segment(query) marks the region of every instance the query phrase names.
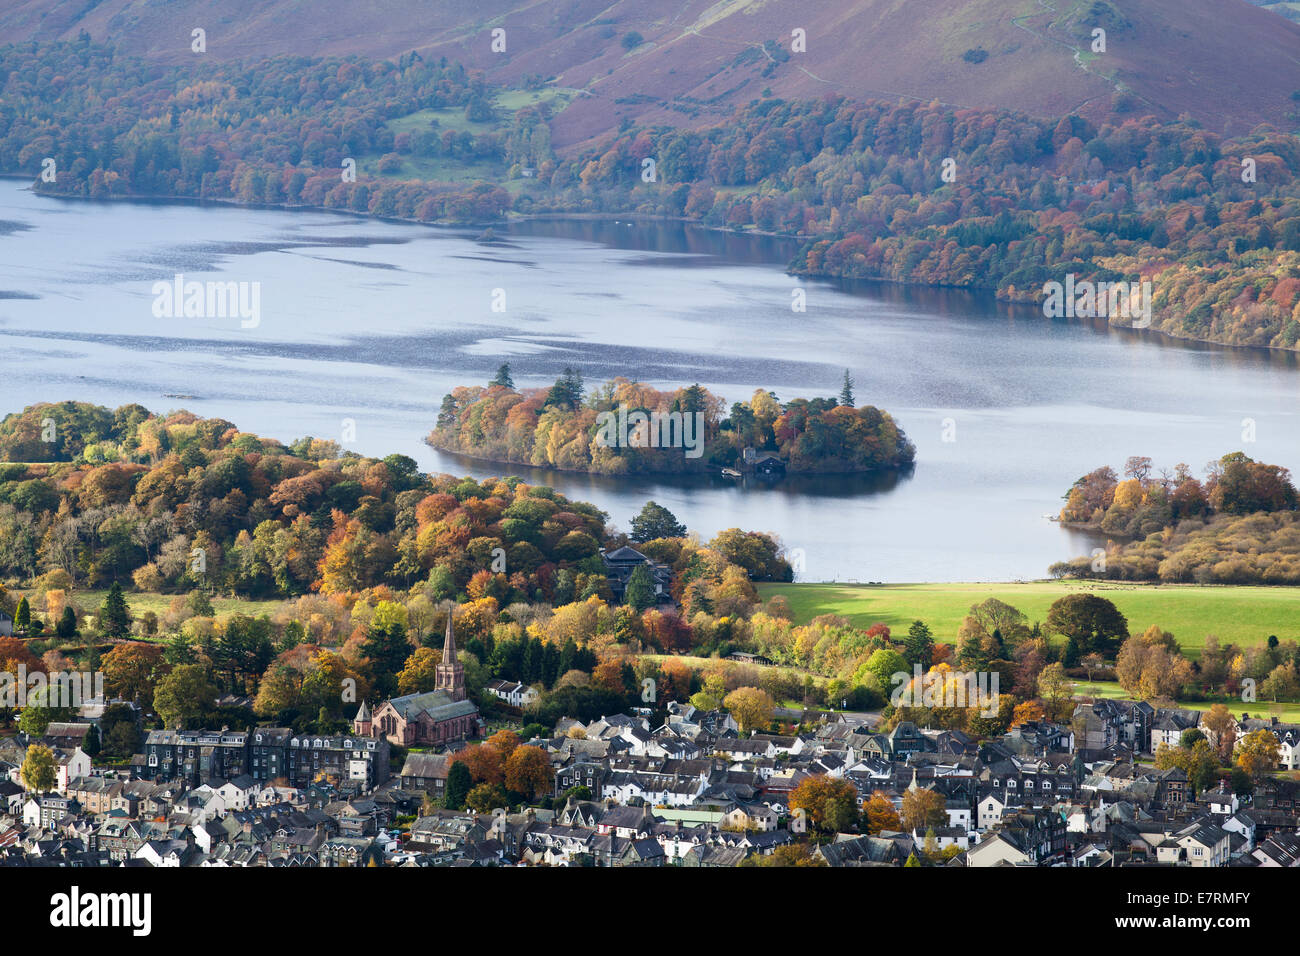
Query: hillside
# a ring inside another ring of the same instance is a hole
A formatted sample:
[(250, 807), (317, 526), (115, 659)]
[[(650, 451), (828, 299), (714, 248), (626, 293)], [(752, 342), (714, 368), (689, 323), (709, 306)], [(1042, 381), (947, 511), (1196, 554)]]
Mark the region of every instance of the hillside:
[[(1046, 117), (1077, 112), (1095, 121), (1126, 111), (1172, 118), (1185, 112), (1211, 128), (1241, 135), (1263, 121), (1287, 128), (1293, 125), (1300, 27), (1268, 9), (1240, 0), (1057, 0), (833, 0), (810, 4), (786, 0), (677, 0), (649, 5), (622, 0), (557, 0), (545, 3), (498, 0), (380, 0), (359, 4), (337, 0), (247, 0), (238, 18), (218, 0), (182, 0), (162, 5), (146, 0), (108, 0), (89, 4), (52, 0), (16, 0), (0, 11), (0, 41), (72, 39), (81, 31), (154, 59), (180, 63), (192, 58), (189, 35), (197, 25), (207, 32), (207, 56), (223, 61), (283, 54), (396, 56), (409, 51), (461, 61), (501, 86), (539, 80), (582, 91), (555, 120), (552, 141), (561, 151), (581, 147), (627, 120), (695, 127), (709, 125), (770, 89), (779, 98), (804, 98), (832, 92), (856, 98), (909, 97), (959, 106), (1011, 108)], [(1088, 49), (1093, 26), (1107, 29), (1107, 51), (1099, 56)], [(793, 29), (806, 30), (806, 53), (790, 52)], [(491, 30), (506, 29), (506, 52), (493, 53)]]

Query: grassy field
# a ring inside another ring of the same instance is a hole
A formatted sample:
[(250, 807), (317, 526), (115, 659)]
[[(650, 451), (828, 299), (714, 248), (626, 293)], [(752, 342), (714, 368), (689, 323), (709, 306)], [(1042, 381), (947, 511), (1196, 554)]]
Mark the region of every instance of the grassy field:
[[(257, 601), (215, 596), (211, 600), (217, 615), (242, 614), (252, 616), (269, 613), (283, 602), (278, 599)], [(153, 592), (139, 593), (126, 590), (123, 595), (133, 615), (137, 617), (147, 611), (152, 611), (161, 618), (177, 595), (165, 594)], [(92, 613), (99, 608), (108, 593), (108, 589), (88, 590), (80, 589), (71, 594), (72, 601), (85, 612)], [(11, 592), (16, 596), (31, 595), (30, 591), (18, 589)], [(33, 608), (43, 612), (43, 607)]]
[(1032, 621), (1043, 621), (1052, 602), (1069, 593), (1091, 592), (1111, 600), (1127, 617), (1131, 632), (1138, 633), (1154, 623), (1174, 633), (1188, 657), (1196, 658), (1207, 634), (1216, 634), (1221, 641), (1247, 646), (1265, 642), (1270, 634), (1283, 639), (1300, 637), (1300, 588), (1170, 585), (1151, 586), (1103, 582), (1044, 582), (1003, 584), (896, 584), (890, 585), (758, 584), (763, 599), (779, 594), (786, 596), (799, 624), (821, 614), (837, 614), (862, 627), (881, 621), (896, 633), (905, 630), (914, 619), (925, 620), (939, 641), (954, 642), (959, 625), (971, 606), (993, 596), (1018, 608)]

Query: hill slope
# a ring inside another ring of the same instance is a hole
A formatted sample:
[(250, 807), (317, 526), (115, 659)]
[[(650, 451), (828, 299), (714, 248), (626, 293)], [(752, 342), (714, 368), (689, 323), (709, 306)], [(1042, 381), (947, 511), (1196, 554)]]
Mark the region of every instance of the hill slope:
[[(1004, 107), (1052, 117), (1075, 111), (1099, 121), (1119, 109), (1171, 118), (1185, 111), (1211, 128), (1241, 135), (1262, 121), (1290, 129), (1296, 104), (1289, 98), (1300, 84), (1300, 26), (1244, 0), (875, 0), (670, 0), (648, 4), (635, 0), (369, 0), (315, 0), (244, 0), (237, 16), (222, 0), (181, 0), (160, 5), (152, 0), (11, 0), (0, 13), (0, 42), (74, 37), (83, 29), (96, 39), (111, 39), (133, 52), (173, 62), (192, 58), (189, 35), (196, 26), (207, 31), (207, 56), (238, 60), (274, 54), (362, 54), (389, 58), (411, 50), (464, 62), (486, 72), (490, 82), (513, 85), (529, 77), (583, 90), (555, 122), (552, 142), (564, 149), (610, 132), (623, 120), (702, 126), (770, 90), (779, 97), (794, 98), (834, 92), (856, 97), (910, 97), (968, 107)], [(1091, 53), (1091, 30), (1098, 25), (1107, 31), (1105, 54)], [(492, 52), (492, 29), (506, 29), (506, 52)], [(791, 52), (793, 29), (806, 31), (806, 53)]]

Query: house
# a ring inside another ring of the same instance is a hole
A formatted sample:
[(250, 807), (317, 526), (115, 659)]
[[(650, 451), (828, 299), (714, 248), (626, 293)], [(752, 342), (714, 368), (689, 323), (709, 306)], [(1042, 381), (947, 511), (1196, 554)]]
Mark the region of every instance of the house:
[(668, 566), (654, 561), (639, 551), (626, 545), (608, 552), (602, 549), (600, 555), (604, 566), (607, 581), (616, 603), (622, 604), (627, 585), (634, 571), (639, 567), (646, 567), (650, 574), (657, 604), (671, 601), (672, 571)]
[(441, 799), (445, 792), (446, 782), (450, 767), (449, 756), (427, 753), (409, 753), (400, 772), (400, 785), (403, 790), (414, 791), (424, 791), (436, 799)]
[(13, 619), (6, 611), (0, 609), (0, 636), (12, 636), (14, 632)]
[(521, 709), (535, 702), (540, 696), (539, 692), (534, 688), (519, 682), (499, 680), (492, 680), (484, 689), (513, 708)]
[(1171, 747), (1179, 746), (1182, 735), (1186, 730), (1198, 728), (1202, 717), (1202, 711), (1170, 708), (1160, 708), (1155, 713), (1151, 728), (1151, 739), (1150, 746), (1153, 750), (1163, 743)]

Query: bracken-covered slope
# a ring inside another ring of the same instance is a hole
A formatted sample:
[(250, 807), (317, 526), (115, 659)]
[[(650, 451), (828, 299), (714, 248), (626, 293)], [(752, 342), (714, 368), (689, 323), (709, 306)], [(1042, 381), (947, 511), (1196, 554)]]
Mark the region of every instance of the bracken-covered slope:
[[(1055, 117), (1073, 111), (1101, 121), (1117, 111), (1171, 117), (1185, 112), (1211, 128), (1238, 135), (1263, 122), (1292, 129), (1300, 84), (1300, 26), (1245, 0), (677, 0), (242, 0), (9, 0), (0, 11), (0, 42), (74, 37), (82, 30), (153, 58), (174, 62), (199, 55), (191, 52), (191, 30), (206, 31), (207, 56), (231, 60), (278, 54), (444, 55), (485, 71), (490, 82), (512, 85), (528, 77), (583, 91), (556, 121), (552, 140), (558, 148), (574, 147), (607, 133), (626, 119), (694, 126), (708, 124), (768, 90), (784, 99), (836, 92), (855, 97), (907, 97), (971, 107), (1002, 107)], [(1092, 52), (1092, 30), (1106, 30), (1106, 52)], [(804, 30), (806, 52), (791, 52), (794, 30)], [(493, 31), (505, 29), (505, 52), (492, 52)]]

